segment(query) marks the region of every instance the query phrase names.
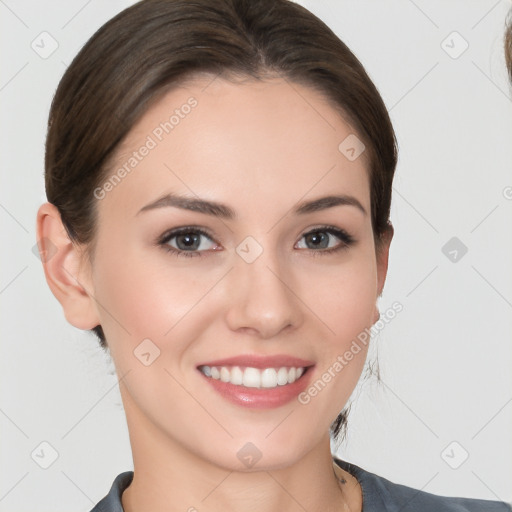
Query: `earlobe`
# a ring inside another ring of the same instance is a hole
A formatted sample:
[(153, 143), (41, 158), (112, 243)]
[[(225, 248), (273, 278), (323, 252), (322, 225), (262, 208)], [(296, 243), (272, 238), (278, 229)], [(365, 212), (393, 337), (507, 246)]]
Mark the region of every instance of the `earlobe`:
[(63, 224), (58, 209), (52, 204), (47, 202), (40, 206), (37, 215), (37, 240), (46, 280), (52, 292), (62, 306), (67, 322), (80, 329), (87, 330), (93, 328), (101, 323), (97, 311), (91, 282), (81, 264), (81, 254), (77, 246), (71, 241)]

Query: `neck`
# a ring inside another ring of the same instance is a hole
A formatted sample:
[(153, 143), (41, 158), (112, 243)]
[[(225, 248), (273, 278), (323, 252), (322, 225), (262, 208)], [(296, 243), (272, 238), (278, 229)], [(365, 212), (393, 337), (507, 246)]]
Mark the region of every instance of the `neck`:
[(122, 504), (125, 512), (148, 510), (155, 512), (195, 512), (206, 509), (210, 512), (233, 510), (240, 512), (268, 512), (339, 511), (348, 510), (355, 512), (361, 510), (360, 488), (355, 478), (340, 468), (334, 470), (328, 432), (306, 455), (278, 468), (266, 468), (263, 457), (250, 471), (223, 467), (187, 449), (153, 425), (128, 421), (134, 466), (134, 476), (132, 482), (122, 495)]

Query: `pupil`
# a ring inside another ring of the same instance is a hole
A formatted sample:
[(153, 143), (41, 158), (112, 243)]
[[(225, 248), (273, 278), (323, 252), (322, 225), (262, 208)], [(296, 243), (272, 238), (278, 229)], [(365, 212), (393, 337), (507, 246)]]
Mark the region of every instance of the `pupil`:
[(197, 241), (199, 236), (195, 235), (185, 234), (186, 235), (182, 235), (177, 239), (182, 241), (184, 246), (188, 248), (192, 247)]
[(321, 243), (326, 241), (327, 240), (327, 236), (323, 233), (314, 233), (310, 235), (310, 239), (316, 247), (322, 246), (325, 249), (326, 245)]

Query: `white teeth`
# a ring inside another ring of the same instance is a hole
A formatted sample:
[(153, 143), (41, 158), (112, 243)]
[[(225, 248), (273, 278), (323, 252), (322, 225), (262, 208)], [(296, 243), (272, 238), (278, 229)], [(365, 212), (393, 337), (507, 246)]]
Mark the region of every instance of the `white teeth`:
[(230, 373), (228, 369), (224, 367), (221, 367), (220, 372), (220, 380), (224, 382), (229, 382), (230, 378)]
[(247, 367), (242, 370), (239, 366), (231, 367), (200, 366), (199, 368), (202, 373), (208, 377), (224, 382), (228, 382), (235, 385), (242, 385), (246, 387), (262, 388), (272, 388), (293, 383), (303, 375), (305, 368), (301, 367), (296, 367), (266, 368), (262, 370), (257, 368)]
[(249, 367), (244, 370), (243, 376), (243, 385), (247, 387), (261, 387), (261, 373), (258, 369)]
[(275, 369), (273, 368), (265, 368), (261, 373), (261, 386), (267, 388), (272, 388), (277, 386), (277, 373)]
[(277, 384), (280, 385), (284, 385), (288, 383), (288, 372), (287, 368), (281, 367), (277, 373)]
[(231, 369), (230, 376), (230, 382), (233, 384), (238, 385), (242, 385), (243, 381), (243, 374), (242, 370), (238, 367), (235, 367)]

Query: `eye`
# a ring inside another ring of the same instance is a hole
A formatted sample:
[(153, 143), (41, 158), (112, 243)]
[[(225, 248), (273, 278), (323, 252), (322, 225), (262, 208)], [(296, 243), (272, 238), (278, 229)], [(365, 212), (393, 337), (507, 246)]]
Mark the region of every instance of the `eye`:
[[(188, 257), (201, 256), (204, 251), (215, 251), (221, 250), (221, 248), (212, 238), (209, 233), (200, 228), (189, 226), (171, 230), (163, 234), (156, 244), (168, 252), (180, 257), (183, 256)], [(323, 255), (332, 253), (346, 249), (354, 243), (355, 239), (344, 230), (330, 226), (322, 226), (304, 234), (301, 238), (305, 240), (305, 246), (300, 241), (297, 245), (299, 249), (306, 249), (311, 250), (314, 256), (321, 254)]]
[[(324, 254), (327, 253), (332, 253), (346, 249), (355, 242), (354, 238), (345, 231), (331, 226), (323, 226), (310, 231), (303, 235), (301, 240), (304, 239), (306, 247), (300, 245), (299, 241), (299, 248), (313, 249), (313, 252)], [(336, 243), (336, 239), (338, 239), (338, 243)]]
[(207, 232), (199, 228), (191, 227), (184, 227), (167, 232), (158, 240), (158, 245), (162, 246), (165, 250), (178, 256), (183, 256), (187, 257), (200, 256), (202, 251), (213, 250), (219, 250), (219, 246), (215, 243)]

